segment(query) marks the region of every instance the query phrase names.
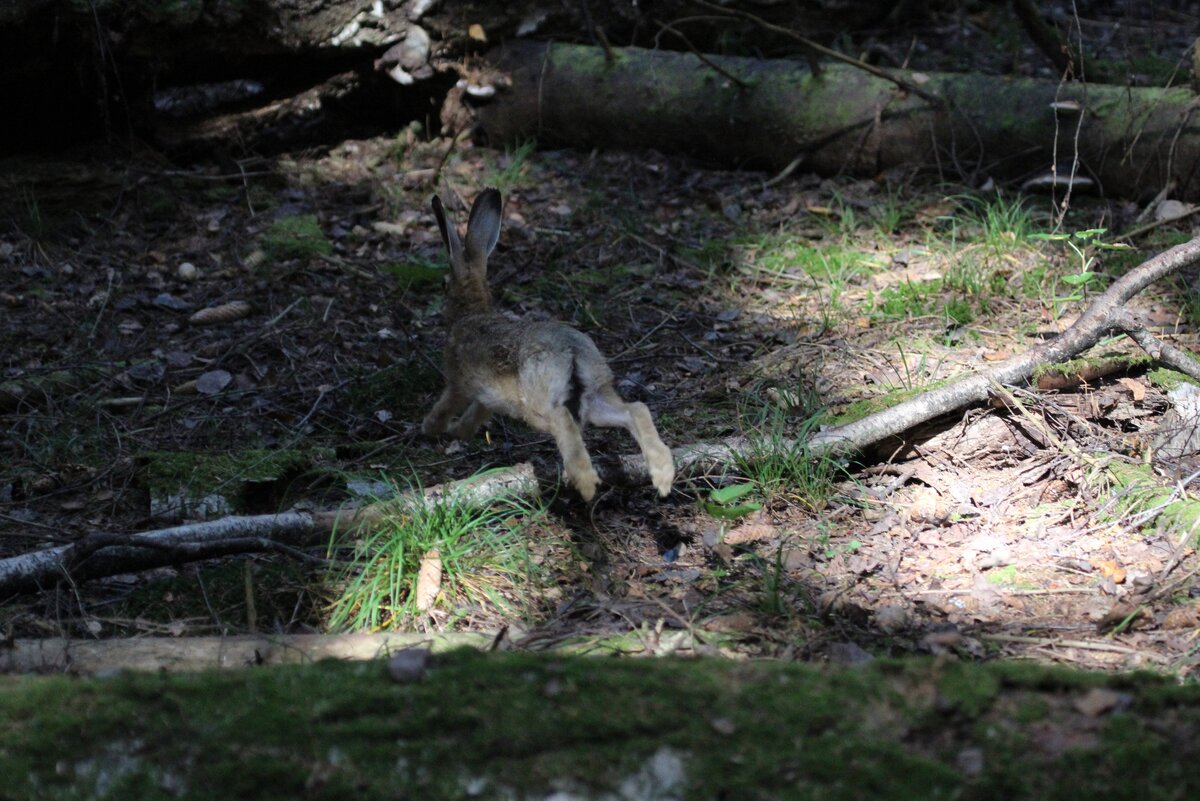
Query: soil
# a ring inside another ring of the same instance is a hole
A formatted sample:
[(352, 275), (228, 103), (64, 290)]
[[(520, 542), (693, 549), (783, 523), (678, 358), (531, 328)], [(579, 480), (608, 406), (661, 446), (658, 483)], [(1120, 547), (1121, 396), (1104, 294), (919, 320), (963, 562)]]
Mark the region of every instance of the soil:
[[(330, 150), (188, 168), (100, 151), (9, 163), (0, 173), (0, 342), (5, 396), (1, 394), (0, 557), (71, 541), (90, 531), (142, 531), (200, 515), (337, 505), (355, 497), (356, 481), (426, 486), (526, 460), (553, 474), (559, 459), (552, 441), (512, 421), (496, 420), (473, 442), (428, 441), (418, 427), (440, 389), (444, 254), (428, 200), (436, 190), (461, 221), (478, 190), (495, 184), (505, 195), (504, 230), (490, 269), (498, 306), (526, 320), (565, 319), (591, 335), (612, 363), (622, 396), (647, 403), (671, 447), (741, 434), (768, 446), (1003, 358), (1063, 329), (1104, 281), (1192, 233), (1190, 221), (1161, 224), (1120, 252), (1079, 240), (1097, 277), (1080, 283), (1081, 256), (1063, 245), (1026, 236), (1055, 229), (1055, 201), (953, 183), (915, 170), (863, 181), (719, 170), (655, 152), (497, 151), (405, 130), (394, 136), (342, 143)], [(500, 629), (527, 648), (604, 637), (624, 650), (663, 653), (686, 631), (688, 650), (841, 662), (915, 651), (982, 659), (1002, 654), (1104, 669), (1148, 668), (1183, 676), (1193, 671), (1200, 620), (1194, 535), (1179, 515), (1161, 515), (1165, 492), (1190, 503), (1191, 440), (1167, 456), (1162, 438), (1187, 427), (1168, 416), (1175, 379), (1140, 363), (1103, 377), (1036, 392), (1022, 389), (843, 464), (764, 458), (721, 475), (682, 477), (665, 501), (643, 487), (608, 487), (588, 506), (565, 487), (524, 530), (542, 577), (533, 585), (501, 588), (515, 606), (446, 603), (394, 624), (419, 631)], [(0, 608), (9, 636), (112, 636), (321, 630), (335, 592), (324, 569), (266, 554), (172, 568), (9, 599)], [(1191, 275), (1140, 297), (1136, 306), (1179, 345), (1195, 348)], [(1076, 196), (1059, 232), (1128, 226), (1145, 208)], [(586, 442), (595, 454), (632, 452), (624, 432), (589, 431)], [(733, 512), (710, 493), (750, 478), (752, 507)], [(191, 323), (194, 312), (239, 301), (250, 305), (211, 324)], [(230, 458), (220, 470), (176, 455)], [(1115, 340), (1091, 358), (1135, 351)], [(263, 473), (266, 453), (291, 455)]]

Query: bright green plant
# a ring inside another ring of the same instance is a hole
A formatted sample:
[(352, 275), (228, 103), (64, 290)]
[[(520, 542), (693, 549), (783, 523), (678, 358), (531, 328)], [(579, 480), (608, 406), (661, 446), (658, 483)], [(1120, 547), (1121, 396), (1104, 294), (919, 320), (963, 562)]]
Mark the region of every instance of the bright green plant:
[(1027, 245), (1033, 237), (1033, 214), (1022, 198), (1008, 199), (998, 193), (989, 198), (965, 195), (952, 198), (959, 206), (958, 216), (967, 224), (978, 228), (980, 239), (994, 255), (1000, 256)]
[(1056, 277), (1060, 281), (1069, 287), (1066, 294), (1060, 295), (1056, 288), (1053, 292), (1051, 307), (1056, 318), (1066, 305), (1080, 302), (1086, 299), (1088, 290), (1092, 284), (1100, 284), (1100, 279), (1094, 268), (1098, 250), (1130, 250), (1129, 246), (1122, 243), (1106, 243), (1100, 239), (1107, 229), (1097, 228), (1075, 232), (1070, 234), (1036, 234), (1033, 238), (1048, 241), (1063, 242), (1073, 253), (1078, 269), (1075, 273)]
[(756, 489), (756, 485), (751, 483), (736, 483), (710, 491), (704, 505), (705, 510), (711, 515), (722, 520), (736, 520), (760, 509), (762, 505), (756, 502), (744, 500), (744, 497)]
[(328, 625), (331, 630), (383, 630), (400, 628), (417, 613), (415, 591), (421, 560), (435, 550), (441, 562), (441, 588), (436, 604), (454, 609), (485, 604), (506, 612), (512, 607), (502, 590), (522, 588), (533, 576), (523, 531), (528, 518), (540, 510), (512, 496), (483, 505), (464, 495), (448, 495), (433, 500), (416, 492), (417, 500), (410, 497), (392, 502), (382, 521), (351, 540), (336, 532), (330, 543), (329, 556), (340, 559), (332, 570), (331, 580), (341, 591), (329, 610)]

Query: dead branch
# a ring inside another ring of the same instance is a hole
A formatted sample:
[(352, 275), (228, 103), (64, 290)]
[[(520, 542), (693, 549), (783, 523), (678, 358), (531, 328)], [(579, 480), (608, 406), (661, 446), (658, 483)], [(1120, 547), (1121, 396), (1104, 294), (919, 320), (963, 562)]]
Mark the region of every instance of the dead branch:
[(1074, 69), (1074, 59), (1069, 44), (1063, 41), (1055, 30), (1044, 21), (1032, 0), (1011, 0), (1015, 14), (1032, 42), (1051, 63), (1060, 75), (1066, 75)]
[[(910, 429), (915, 426), (970, 405), (988, 400), (993, 384), (1016, 385), (1027, 382), (1039, 365), (1063, 362), (1091, 347), (1112, 330), (1144, 331), (1124, 310), (1123, 305), (1150, 285), (1200, 259), (1200, 237), (1157, 255), (1121, 277), (1096, 299), (1074, 324), (1057, 337), (1000, 363), (989, 369), (975, 373), (850, 424), (818, 433), (807, 443), (814, 452), (846, 452), (858, 450)], [(1148, 353), (1155, 358), (1165, 358), (1166, 348), (1160, 347)]]
[(102, 532), (91, 534), (74, 543), (0, 560), (0, 596), (52, 587), (63, 580), (80, 581), (167, 565), (240, 553), (274, 551), (296, 555), (300, 547), (324, 543), (333, 531), (343, 531), (378, 522), (384, 513), (417, 498), (436, 499), (451, 495), (473, 502), (486, 502), (503, 496), (536, 497), (540, 489), (531, 464), (521, 465), (430, 488), (420, 493), (408, 491), (388, 501), (317, 512), (297, 511), (255, 516), (236, 516), (134, 534)]

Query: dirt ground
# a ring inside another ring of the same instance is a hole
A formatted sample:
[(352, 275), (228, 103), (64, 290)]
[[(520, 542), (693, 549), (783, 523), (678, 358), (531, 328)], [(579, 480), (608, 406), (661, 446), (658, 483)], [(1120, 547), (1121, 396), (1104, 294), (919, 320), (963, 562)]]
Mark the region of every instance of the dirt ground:
[[(682, 476), (664, 501), (649, 486), (605, 487), (590, 506), (565, 487), (524, 519), (521, 535), (536, 581), (495, 583), (492, 601), (459, 602), (450, 589), (428, 613), (388, 620), (411, 631), (500, 630), (525, 648), (584, 643), (631, 653), (704, 652), (855, 663), (875, 655), (921, 652), (982, 659), (1003, 655), (1105, 669), (1145, 668), (1190, 677), (1197, 659), (1200, 609), (1191, 491), (1196, 447), (1171, 398), (1180, 378), (1144, 362), (1126, 340), (1109, 340), (1089, 355), (1087, 380), (1045, 378), (840, 464), (787, 447), (814, 427), (850, 420), (1056, 336), (1114, 276), (1193, 234), (1191, 218), (1149, 226), (1125, 251), (1100, 247), (1164, 209), (1076, 195), (1061, 222), (1052, 199), (914, 170), (862, 180), (721, 170), (663, 154), (494, 149), (422, 135), (415, 126), (394, 136), (342, 143), (332, 150), (182, 169), (150, 154), (116, 159), (103, 150), (4, 163), (0, 181), (0, 558), (73, 541), (90, 531), (141, 532), (187, 519), (340, 505), (394, 484), (424, 487), (529, 460), (551, 476), (560, 464), (551, 439), (501, 419), (468, 444), (421, 437), (418, 425), (440, 390), (444, 253), (428, 200), (436, 190), (459, 219), (483, 186), (504, 193), (504, 231), (490, 271), (499, 307), (526, 320), (565, 319), (591, 335), (611, 361), (622, 396), (647, 403), (668, 446), (746, 436), (757, 456), (711, 475)], [(3, 599), (5, 637), (324, 631), (339, 587), (325, 565), (259, 554), (160, 569)], [(1135, 307), (1176, 344), (1195, 349), (1194, 271), (1138, 297)], [(621, 431), (591, 431), (586, 436), (593, 454), (631, 453), (635, 443)], [(1111, 47), (1178, 22), (1173, 17), (1128, 24)], [(1035, 234), (1108, 231), (1067, 245)], [(973, 47), (969, 35), (932, 62), (934, 69)], [(749, 483), (742, 509), (714, 490)]]
[[(5, 378), (18, 383), (59, 370), (86, 375), (27, 396), (3, 413), (6, 468), (0, 486), (0, 527), (6, 556), (70, 540), (90, 531), (141, 531), (205, 512), (154, 484), (161, 453), (301, 452), (301, 469), (284, 469), (230, 495), (229, 511), (272, 511), (300, 502), (327, 507), (347, 499), (354, 479), (428, 485), (528, 459), (556, 471), (554, 443), (512, 421), (494, 421), (485, 437), (465, 444), (421, 438), (419, 422), (440, 388), (441, 244), (421, 179), (449, 144), (405, 136), (347, 143), (320, 157), (241, 165), (241, 171), (183, 171), (134, 162), (115, 167), (27, 163), (3, 239)], [(687, 649), (853, 662), (869, 653), (948, 652), (979, 658), (1003, 653), (1098, 667), (1191, 671), (1198, 629), (1193, 538), (1178, 520), (1148, 514), (1147, 490), (1120, 486), (1110, 465), (1143, 462), (1170, 402), (1149, 367), (1118, 363), (1113, 375), (1050, 391), (1016, 393), (1009, 408), (973, 409), (830, 471), (823, 486), (791, 464), (777, 481), (751, 470), (759, 509), (728, 516), (711, 502), (711, 487), (740, 482), (735, 473), (681, 479), (663, 502), (647, 486), (606, 488), (591, 507), (564, 488), (527, 533), (551, 575), (515, 618), (497, 608), (442, 609), (397, 623), (418, 630), (513, 627), (517, 640), (538, 647), (576, 638), (624, 635), (622, 649), (660, 651), (671, 630), (690, 633)], [(465, 144), (449, 158), (440, 193), (468, 201), (489, 182), (505, 191), (505, 229), (491, 268), (499, 306), (526, 319), (565, 319), (588, 331), (611, 359), (623, 396), (647, 402), (671, 447), (741, 434), (763, 444), (795, 438), (816, 415), (827, 423), (873, 399), (880, 404), (1024, 349), (1070, 322), (1084, 303), (1053, 277), (1078, 273), (1077, 255), (1025, 234), (1049, 228), (1048, 199), (997, 199), (905, 175), (874, 182), (792, 177), (769, 186), (764, 174), (712, 170), (658, 154), (502, 153)], [(198, 569), (191, 565), (8, 600), (3, 609), (11, 634), (133, 635), (320, 629), (330, 594), (321, 570), (260, 555)], [(1180, 283), (1137, 302), (1189, 344), (1193, 336)], [(277, 221), (312, 214), (330, 248), (325, 255), (274, 242)], [(1142, 251), (1098, 251), (1106, 278), (1190, 233), (1163, 225)], [(1087, 200), (1074, 210), (1065, 230), (1099, 227), (1125, 211)], [(194, 311), (241, 300), (251, 304), (246, 317), (212, 325), (188, 323)], [(590, 430), (588, 447), (599, 454), (634, 450), (630, 437)], [(1028, 210), (1028, 221), (989, 229), (987, 210)], [(1169, 491), (1179, 467), (1162, 465), (1158, 482)]]

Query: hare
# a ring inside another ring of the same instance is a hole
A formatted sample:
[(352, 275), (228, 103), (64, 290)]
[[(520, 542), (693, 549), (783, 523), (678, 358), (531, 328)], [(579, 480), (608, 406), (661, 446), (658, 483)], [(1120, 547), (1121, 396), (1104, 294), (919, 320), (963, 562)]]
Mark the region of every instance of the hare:
[(421, 425), (423, 434), (431, 436), (447, 432), (460, 439), (470, 439), (494, 412), (521, 419), (537, 430), (554, 435), (568, 478), (586, 502), (593, 498), (599, 480), (580, 434), (585, 424), (628, 429), (645, 455), (651, 479), (661, 497), (670, 493), (675, 471), (671, 452), (661, 441), (647, 407), (640, 402), (626, 403), (613, 388), (613, 374), (594, 342), (586, 334), (559, 322), (523, 322), (494, 312), (487, 280), (487, 260), (498, 241), (501, 224), (501, 194), (490, 187), (477, 196), (470, 214), (464, 243), (437, 196), (430, 201), (449, 255), (450, 271), (446, 315), (450, 329), (445, 351), (445, 389)]

